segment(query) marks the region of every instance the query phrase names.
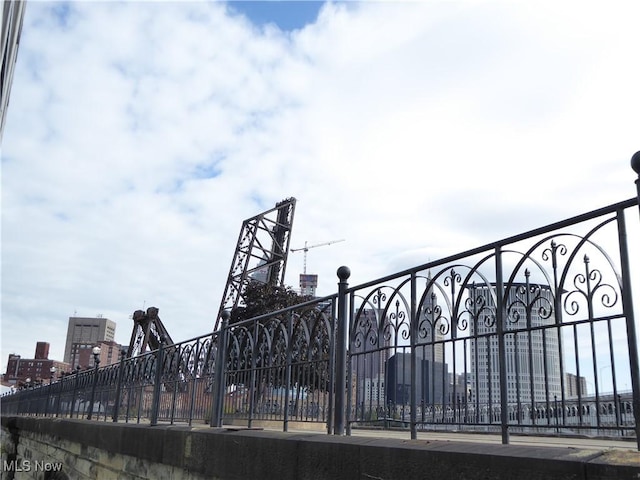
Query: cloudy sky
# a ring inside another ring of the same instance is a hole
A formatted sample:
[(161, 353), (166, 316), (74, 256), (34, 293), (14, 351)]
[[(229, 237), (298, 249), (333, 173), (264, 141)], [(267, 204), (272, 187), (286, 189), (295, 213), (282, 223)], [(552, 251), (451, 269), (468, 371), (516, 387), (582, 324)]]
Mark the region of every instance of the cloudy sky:
[[(117, 322), (116, 340), (127, 344), (131, 331), (131, 312), (154, 305), (175, 341), (206, 333), (213, 326), (242, 221), (293, 195), (297, 200), (291, 247), (345, 238), (344, 242), (309, 250), (307, 272), (319, 274), (319, 295), (336, 291), (336, 268), (348, 264), (353, 285), (635, 196), (634, 175), (629, 166), (630, 156), (640, 148), (640, 71), (637, 30), (640, 2), (600, 2), (277, 2), (28, 2), (2, 149), (2, 363), (11, 352), (32, 358), (36, 341), (49, 341), (53, 358), (62, 360), (68, 317), (102, 315)], [(304, 262), (301, 251), (290, 254), (286, 282), (295, 287)]]

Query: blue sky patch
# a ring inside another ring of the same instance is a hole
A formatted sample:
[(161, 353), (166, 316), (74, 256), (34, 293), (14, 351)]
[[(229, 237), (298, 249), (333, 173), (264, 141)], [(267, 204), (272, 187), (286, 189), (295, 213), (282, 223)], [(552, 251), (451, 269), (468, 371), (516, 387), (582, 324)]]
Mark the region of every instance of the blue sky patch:
[(303, 28), (307, 24), (314, 23), (320, 10), (324, 2), (320, 1), (232, 1), (228, 2), (230, 8), (235, 11), (244, 15), (253, 23), (257, 26), (263, 26), (269, 24), (274, 24), (284, 31), (290, 31)]
[(217, 162), (214, 163), (198, 165), (195, 170), (194, 174), (196, 178), (201, 179), (217, 178), (222, 172)]
[(70, 26), (71, 16), (72, 15), (71, 6), (68, 2), (63, 2), (58, 4), (54, 4), (53, 9), (53, 13), (55, 18), (57, 22), (60, 27), (67, 28)]

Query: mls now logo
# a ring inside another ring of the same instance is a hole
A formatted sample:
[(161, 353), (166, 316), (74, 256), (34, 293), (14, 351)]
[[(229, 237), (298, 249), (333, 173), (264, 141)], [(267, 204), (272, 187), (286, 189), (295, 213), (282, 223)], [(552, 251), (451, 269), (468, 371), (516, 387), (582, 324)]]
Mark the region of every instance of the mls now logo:
[(3, 471), (8, 472), (29, 472), (33, 471), (52, 472), (57, 472), (62, 471), (63, 464), (60, 462), (33, 461), (27, 460), (13, 460), (9, 461), (5, 460), (2, 466)]

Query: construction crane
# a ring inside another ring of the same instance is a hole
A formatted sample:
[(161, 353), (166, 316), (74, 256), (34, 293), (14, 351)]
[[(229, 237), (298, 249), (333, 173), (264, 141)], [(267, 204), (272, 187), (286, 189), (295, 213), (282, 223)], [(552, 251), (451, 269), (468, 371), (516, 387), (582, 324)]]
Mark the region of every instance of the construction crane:
[(321, 243), (309, 246), (308, 246), (306, 240), (304, 247), (290, 250), (291, 252), (304, 251), (303, 268), (303, 274), (306, 274), (307, 264), (307, 253), (309, 249), (318, 247), (325, 246), (340, 242), (345, 241), (344, 239), (338, 239), (340, 240), (335, 240)]

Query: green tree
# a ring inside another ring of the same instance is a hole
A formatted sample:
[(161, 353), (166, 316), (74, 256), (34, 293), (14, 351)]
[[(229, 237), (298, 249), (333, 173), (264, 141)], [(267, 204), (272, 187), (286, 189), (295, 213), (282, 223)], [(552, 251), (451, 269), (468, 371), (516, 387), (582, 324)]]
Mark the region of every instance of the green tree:
[(245, 287), (243, 295), (245, 305), (238, 307), (231, 312), (230, 324), (236, 323), (302, 303), (312, 299), (314, 297), (301, 295), (294, 291), (292, 287), (288, 286), (276, 286), (256, 281), (251, 281)]

